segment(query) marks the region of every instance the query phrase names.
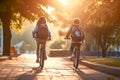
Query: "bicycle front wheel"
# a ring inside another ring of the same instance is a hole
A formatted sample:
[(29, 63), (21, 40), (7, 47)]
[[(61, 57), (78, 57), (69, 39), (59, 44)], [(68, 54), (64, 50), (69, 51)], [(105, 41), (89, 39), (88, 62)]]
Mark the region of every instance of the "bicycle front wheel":
[(75, 54), (75, 58), (73, 64), (74, 67), (77, 68), (78, 68), (79, 62), (80, 51), (76, 51)]
[(40, 55), (39, 68), (42, 69), (43, 69), (44, 65), (44, 54), (42, 50), (40, 51)]

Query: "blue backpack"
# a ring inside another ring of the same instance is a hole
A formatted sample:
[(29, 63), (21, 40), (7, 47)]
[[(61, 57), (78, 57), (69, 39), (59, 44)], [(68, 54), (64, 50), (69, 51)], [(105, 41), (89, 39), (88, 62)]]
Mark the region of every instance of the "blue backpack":
[(72, 28), (72, 30), (71, 37), (73, 41), (77, 41), (78, 42), (83, 41), (84, 37), (84, 33), (79, 26), (77, 26), (73, 25)]

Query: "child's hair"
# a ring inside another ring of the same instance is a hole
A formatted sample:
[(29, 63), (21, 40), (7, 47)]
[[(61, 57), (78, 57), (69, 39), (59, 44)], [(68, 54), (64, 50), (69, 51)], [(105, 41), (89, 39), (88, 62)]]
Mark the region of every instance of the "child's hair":
[(74, 18), (73, 22), (75, 23), (73, 24), (80, 24), (81, 22), (82, 21), (78, 18)]
[(46, 20), (44, 16), (41, 16), (38, 21), (37, 24), (38, 25), (42, 24), (46, 24)]

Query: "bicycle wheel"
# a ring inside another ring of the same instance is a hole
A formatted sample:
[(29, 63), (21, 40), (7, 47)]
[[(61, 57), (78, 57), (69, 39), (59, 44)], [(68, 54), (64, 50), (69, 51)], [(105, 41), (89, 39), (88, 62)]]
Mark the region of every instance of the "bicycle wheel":
[(78, 68), (79, 63), (79, 59), (80, 51), (78, 50), (76, 51), (75, 52), (75, 58), (73, 62), (73, 66), (76, 68)]
[(44, 55), (43, 50), (40, 50), (40, 55), (39, 68), (42, 69), (43, 69), (44, 65)]

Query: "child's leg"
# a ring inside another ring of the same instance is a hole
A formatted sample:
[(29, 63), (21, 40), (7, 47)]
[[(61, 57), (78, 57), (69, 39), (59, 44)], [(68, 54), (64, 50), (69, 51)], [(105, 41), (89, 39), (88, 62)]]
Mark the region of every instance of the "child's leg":
[(42, 46), (41, 46), (45, 55), (44, 56), (45, 59), (47, 59), (46, 50), (45, 51), (46, 45), (46, 43), (42, 43)]
[(36, 55), (37, 59), (36, 57), (36, 62), (39, 62), (39, 55), (40, 43), (37, 43), (37, 46)]
[(71, 43), (70, 49), (70, 53), (72, 56), (73, 52), (73, 43)]

